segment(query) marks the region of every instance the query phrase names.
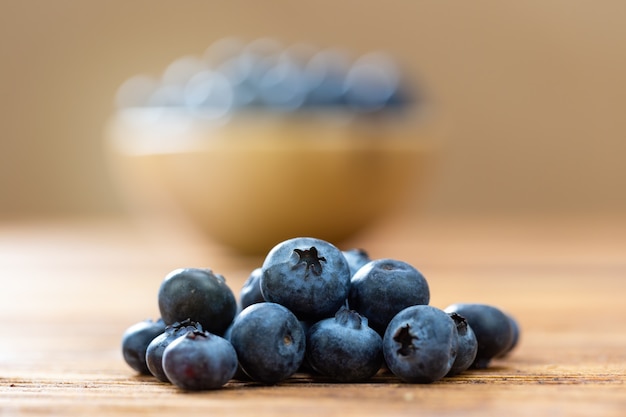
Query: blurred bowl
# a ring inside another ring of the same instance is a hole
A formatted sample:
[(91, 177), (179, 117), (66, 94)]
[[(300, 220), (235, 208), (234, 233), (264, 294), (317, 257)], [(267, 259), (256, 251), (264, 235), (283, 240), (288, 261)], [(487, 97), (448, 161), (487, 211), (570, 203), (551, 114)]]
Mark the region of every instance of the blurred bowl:
[(297, 236), (313, 236), (338, 244), (390, 214), (421, 192), (433, 151), (433, 142), (428, 135), (412, 126), (411, 117), (373, 115), (356, 117), (340, 112), (309, 112), (284, 114), (267, 112), (243, 112), (222, 123), (173, 108), (130, 108), (117, 110), (106, 127), (106, 140), (112, 171), (127, 196), (139, 203), (144, 212), (155, 210), (182, 217), (211, 239), (245, 254), (262, 255), (281, 240)]

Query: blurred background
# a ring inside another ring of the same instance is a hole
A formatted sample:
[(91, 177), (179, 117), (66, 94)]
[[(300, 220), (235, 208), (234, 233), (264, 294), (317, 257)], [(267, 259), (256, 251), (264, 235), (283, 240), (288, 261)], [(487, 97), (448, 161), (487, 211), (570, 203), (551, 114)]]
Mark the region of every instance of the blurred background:
[(228, 2), (197, 0), (172, 1), (154, 0), (0, 0), (0, 220), (28, 216), (54, 216), (105, 215), (123, 213), (124, 206), (110, 179), (103, 154), (103, 126), (114, 110), (115, 91), (126, 79), (137, 74), (159, 75), (171, 61), (186, 54), (200, 54), (213, 42), (228, 35), (251, 39), (271, 35), (285, 42), (309, 42), (322, 46), (341, 46), (358, 53), (381, 49), (390, 52), (434, 97), (438, 118), (446, 126), (445, 145), (421, 210), (425, 213), (544, 213), (617, 212), (626, 210), (626, 24), (626, 2), (615, 0), (596, 2), (581, 0), (502, 2), (497, 0), (460, 1), (335, 1), (295, 2), (280, 0), (261, 2), (237, 0)]

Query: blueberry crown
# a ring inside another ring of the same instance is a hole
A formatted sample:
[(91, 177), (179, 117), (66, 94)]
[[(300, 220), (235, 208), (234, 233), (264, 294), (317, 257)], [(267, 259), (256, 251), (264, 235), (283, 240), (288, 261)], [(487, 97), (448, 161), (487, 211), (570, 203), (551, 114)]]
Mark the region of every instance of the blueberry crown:
[(318, 256), (318, 249), (314, 246), (304, 250), (300, 249), (294, 249), (294, 251), (299, 257), (299, 261), (295, 264), (298, 265), (302, 263), (306, 263), (306, 268), (311, 271), (314, 275), (319, 276), (322, 272), (322, 262), (326, 262), (325, 257)]
[(393, 337), (393, 340), (400, 344), (400, 347), (397, 352), (402, 356), (406, 356), (410, 355), (411, 351), (415, 350), (415, 346), (413, 344), (413, 340), (418, 338), (410, 331), (412, 327), (408, 324), (399, 328)]

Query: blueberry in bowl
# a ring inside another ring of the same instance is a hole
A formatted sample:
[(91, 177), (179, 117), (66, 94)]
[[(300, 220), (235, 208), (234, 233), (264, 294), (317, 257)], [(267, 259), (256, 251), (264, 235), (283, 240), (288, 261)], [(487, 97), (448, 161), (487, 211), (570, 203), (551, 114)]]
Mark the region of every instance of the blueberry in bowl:
[[(152, 89), (120, 104), (106, 125), (105, 142), (111, 175), (130, 211), (144, 216), (153, 215), (159, 220), (176, 218), (211, 240), (243, 254), (263, 255), (277, 242), (296, 236), (314, 236), (337, 243), (346, 240), (419, 198), (428, 175), (436, 147), (436, 126), (428, 120), (425, 104), (391, 60), (377, 53), (354, 58), (333, 48), (322, 48), (305, 56), (295, 56), (288, 47), (270, 47), (254, 41), (241, 44), (235, 51), (209, 63), (198, 58), (193, 71), (173, 81), (170, 71), (154, 80)], [(135, 88), (129, 83), (122, 86), (120, 94)]]

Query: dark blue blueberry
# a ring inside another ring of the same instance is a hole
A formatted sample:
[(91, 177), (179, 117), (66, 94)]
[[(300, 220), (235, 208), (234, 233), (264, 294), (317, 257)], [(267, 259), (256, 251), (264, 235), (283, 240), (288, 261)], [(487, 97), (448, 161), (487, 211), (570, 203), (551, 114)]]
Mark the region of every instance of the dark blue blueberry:
[[(316, 370), (312, 368), (308, 361), (306, 353), (305, 354), (302, 364), (298, 370), (298, 372), (302, 373), (315, 374), (319, 374)], [(300, 320), (300, 323), (304, 331), (305, 335), (307, 335), (309, 330), (316, 322), (308, 321), (304, 321)]]
[(367, 319), (343, 306), (336, 314), (334, 318), (330, 318), (319, 321), (310, 328), (307, 334), (306, 351), (306, 357), (309, 365), (316, 371), (325, 376), (340, 382), (355, 382), (364, 381), (374, 376), (381, 367), (383, 361), (381, 336), (367, 325)]
[(360, 314), (368, 318), (369, 325), (380, 334), (384, 334), (387, 324), (396, 314), (405, 308), (414, 305), (427, 305), (430, 300), (429, 286), (423, 275), (413, 266), (405, 262), (393, 259), (379, 259), (369, 262), (358, 270), (352, 278), (349, 299), (349, 306)]
[(456, 313), (465, 318), (475, 334), (478, 344), (478, 351), (474, 362), (472, 368), (486, 368), (489, 364), (491, 359), (506, 352), (513, 342), (514, 332), (511, 322), (506, 314), (498, 308), (490, 305), (474, 303), (459, 303), (448, 306), (445, 311), (449, 313)]
[[(241, 381), (248, 381), (246, 382), (252, 381), (250, 377), (245, 373), (241, 367), (240, 363), (238, 363), (237, 370), (233, 376), (232, 379), (233, 379)], [(226, 331), (223, 336), (225, 339), (232, 343), (231, 340), (232, 324), (230, 325)]]
[(363, 111), (373, 111), (381, 109), (387, 105), (397, 93), (400, 86), (400, 77), (399, 72), (395, 64), (391, 58), (381, 53), (370, 53), (361, 57), (355, 61), (346, 76), (344, 87), (346, 100), (349, 105), (354, 108)]
[(232, 89), (232, 102), (234, 109), (238, 109), (255, 104), (258, 99), (258, 93), (256, 87), (249, 81), (249, 69), (247, 65), (242, 64), (242, 59), (236, 56), (227, 60), (219, 65), (216, 71), (223, 75), (228, 81)]
[(457, 327), (458, 339), (457, 355), (452, 367), (446, 376), (454, 376), (470, 368), (476, 358), (478, 346), (476, 336), (471, 328), (463, 317), (456, 313), (450, 313), (449, 315), (454, 321)]
[(262, 80), (271, 68), (275, 65), (277, 57), (281, 50), (281, 46), (276, 40), (268, 38), (260, 38), (248, 43), (241, 48), (239, 52), (219, 65), (217, 71), (223, 74), (229, 81), (233, 89), (233, 100), (235, 107), (246, 107), (263, 105), (261, 98), (261, 88)]
[(285, 59), (278, 62), (268, 69), (259, 81), (258, 87), (260, 100), (264, 105), (277, 110), (288, 111), (292, 111), (298, 109), (303, 103), (305, 99), (306, 93), (303, 76), (299, 67), (290, 61)]
[(324, 49), (315, 54), (305, 65), (303, 74), (308, 93), (306, 98), (305, 105), (313, 107), (328, 106), (340, 106), (344, 105), (344, 87), (346, 75), (350, 67), (350, 61), (348, 56), (345, 52), (338, 49)]
[(359, 269), (366, 264), (371, 261), (369, 255), (365, 250), (358, 248), (351, 249), (342, 251), (347, 261), (350, 268), (351, 276), (353, 276), (356, 272)]
[(230, 331), (230, 340), (238, 355), (240, 366), (252, 380), (265, 384), (275, 384), (293, 375), (300, 367), (304, 359), (306, 338), (303, 328), (294, 314), (282, 305), (265, 302), (251, 305), (242, 311), (235, 320)]
[(158, 304), (162, 317), (166, 324), (171, 324), (189, 319), (200, 324), (204, 330), (215, 334), (222, 335), (231, 323), (237, 311), (237, 305), (235, 297), (232, 291), (227, 285), (223, 276), (213, 273), (210, 269), (190, 268), (182, 268), (173, 271), (167, 275), (161, 284), (158, 293)]
[(136, 77), (129, 80), (118, 89), (117, 100), (120, 107), (141, 105), (163, 107), (186, 107), (199, 116), (211, 119), (219, 118), (237, 110), (246, 109), (265, 109), (287, 111), (335, 108), (369, 112), (381, 110), (404, 110), (410, 104), (417, 101), (401, 76), (399, 68), (390, 56), (380, 52), (368, 53), (355, 60), (345, 51), (338, 48), (318, 49), (310, 45), (296, 44), (286, 47), (275, 39), (261, 38), (246, 42), (236, 39), (222, 39), (208, 48), (203, 59), (192, 56), (186, 56), (172, 62), (165, 70), (161, 80), (151, 80), (144, 77)]
[(124, 333), (122, 337), (122, 352), (125, 362), (133, 369), (141, 374), (150, 375), (150, 371), (146, 363), (146, 349), (152, 340), (164, 332), (166, 326), (162, 319), (154, 321), (152, 320), (146, 320), (136, 323), (128, 328)]
[(242, 287), (239, 298), (240, 307), (241, 311), (250, 305), (261, 302), (265, 301), (262, 294), (261, 290), (261, 286), (262, 268), (257, 268), (252, 271)]
[(513, 337), (510, 346), (503, 352), (496, 357), (504, 357), (508, 355), (519, 343), (520, 331), (519, 324), (515, 318), (509, 314), (507, 314), (508, 319), (509, 318), (513, 333)]
[(307, 237), (300, 237), (283, 241), (270, 250), (262, 266), (261, 290), (265, 300), (283, 305), (293, 312), (299, 319), (316, 321), (323, 318), (332, 317), (346, 301), (350, 286), (350, 271), (348, 263), (340, 250), (330, 243), (319, 239)]
[(192, 391), (217, 389), (226, 384), (233, 376), (237, 369), (237, 355), (231, 343), (222, 337), (207, 332), (197, 331), (191, 331), (170, 343), (163, 352), (163, 368), (169, 381), (180, 388)]
[(176, 339), (184, 335), (190, 331), (202, 331), (202, 327), (197, 323), (193, 322), (190, 320), (186, 320), (179, 323), (175, 323), (166, 327), (164, 332), (153, 339), (147, 347), (146, 352), (146, 363), (150, 373), (162, 382), (169, 382), (162, 367), (162, 358), (165, 348)]
[(391, 372), (405, 382), (418, 383), (430, 383), (441, 379), (449, 372), (456, 358), (457, 352), (458, 338), (456, 324), (450, 316), (440, 309), (425, 305), (418, 305), (409, 307), (401, 311), (391, 320), (383, 338), (383, 351), (386, 364)]

